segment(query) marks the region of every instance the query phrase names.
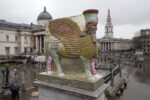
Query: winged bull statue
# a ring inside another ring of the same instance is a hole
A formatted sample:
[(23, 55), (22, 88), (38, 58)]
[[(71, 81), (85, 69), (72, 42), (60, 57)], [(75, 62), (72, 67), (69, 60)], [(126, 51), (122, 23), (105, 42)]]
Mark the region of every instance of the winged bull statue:
[(96, 58), (97, 54), (96, 37), (96, 33), (98, 21), (98, 10), (94, 9), (84, 10), (83, 14), (85, 21), (85, 30), (83, 31), (81, 31), (80, 26), (73, 20), (69, 18), (62, 18), (49, 21), (49, 25), (48, 27), (51, 35), (58, 39), (61, 42), (56, 45), (55, 47), (53, 44), (49, 44), (49, 52), (51, 56), (54, 61), (56, 68), (57, 68), (58, 76), (65, 76), (61, 66), (59, 57), (62, 56), (68, 57), (69, 58), (78, 57), (82, 62), (84, 66), (85, 72), (86, 77), (88, 78), (92, 77), (91, 68), (91, 60)]

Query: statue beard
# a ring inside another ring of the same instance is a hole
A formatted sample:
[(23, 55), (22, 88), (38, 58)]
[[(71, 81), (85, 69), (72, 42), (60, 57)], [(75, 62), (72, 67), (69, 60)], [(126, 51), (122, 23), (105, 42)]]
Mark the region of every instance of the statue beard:
[(96, 30), (98, 29), (94, 28), (90, 28), (92, 29), (88, 29), (87, 32), (89, 35), (90, 33), (93, 43), (96, 43)]
[(87, 32), (87, 33), (93, 35), (91, 34), (96, 34), (96, 30), (98, 29), (95, 28), (90, 28), (92, 29), (88, 29)]

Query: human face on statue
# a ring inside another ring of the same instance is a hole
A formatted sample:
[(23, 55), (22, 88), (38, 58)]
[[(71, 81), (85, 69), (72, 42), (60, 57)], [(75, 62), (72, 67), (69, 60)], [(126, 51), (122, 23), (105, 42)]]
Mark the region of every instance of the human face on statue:
[(97, 22), (92, 21), (94, 22), (90, 21), (92, 22), (87, 22), (86, 25), (86, 32), (92, 36), (92, 40), (95, 44), (96, 42), (96, 34), (97, 26)]
[(91, 36), (93, 43), (96, 43), (96, 33), (98, 21), (98, 10), (96, 9), (88, 9), (90, 10), (86, 10), (83, 12), (84, 18), (85, 16), (85, 20), (86, 26), (85, 24), (86, 29), (86, 33), (90, 35), (91, 35)]

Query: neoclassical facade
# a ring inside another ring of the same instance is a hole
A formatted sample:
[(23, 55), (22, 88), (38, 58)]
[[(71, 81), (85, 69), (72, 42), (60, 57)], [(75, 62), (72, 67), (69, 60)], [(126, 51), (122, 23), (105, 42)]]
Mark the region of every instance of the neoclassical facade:
[(115, 57), (115, 58), (119, 57), (124, 58), (130, 57), (132, 53), (131, 51), (132, 51), (133, 44), (131, 40), (130, 39), (114, 38), (113, 35), (113, 26), (111, 21), (110, 10), (108, 10), (107, 22), (105, 26), (105, 33), (104, 37), (103, 37), (100, 39), (98, 39), (99, 47), (100, 45), (99, 56), (99, 62), (106, 62), (111, 59)]
[(131, 48), (132, 48), (132, 43), (130, 42), (133, 42), (129, 39), (115, 38), (103, 38), (99, 39), (99, 41), (100, 45), (99, 43), (100, 47), (100, 50), (102, 51), (106, 51), (121, 50), (127, 50)]
[(44, 11), (40, 13), (37, 19), (37, 21), (38, 25), (34, 25), (33, 23), (29, 24), (20, 24), (9, 22), (4, 20), (0, 20), (0, 52), (1, 50), (0, 55), (12, 55), (29, 54), (40, 53), (44, 53), (44, 47), (45, 35), (46, 35), (48, 31), (47, 32), (46, 26), (48, 22), (48, 21), (52, 19), (52, 16), (47, 12), (45, 7), (44, 6)]

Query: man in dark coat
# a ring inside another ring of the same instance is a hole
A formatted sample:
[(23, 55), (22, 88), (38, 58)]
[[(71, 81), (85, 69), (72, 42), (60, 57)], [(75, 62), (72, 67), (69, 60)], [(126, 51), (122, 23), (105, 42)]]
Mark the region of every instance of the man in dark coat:
[(12, 100), (19, 100), (19, 94), (20, 86), (13, 83), (9, 86), (9, 88), (12, 94)]
[(6, 77), (6, 81), (5, 86), (7, 87), (9, 84), (9, 71), (8, 67), (5, 67)]
[(5, 71), (6, 70), (2, 69), (2, 77), (3, 81), (2, 79), (3, 83), (5, 80)]

